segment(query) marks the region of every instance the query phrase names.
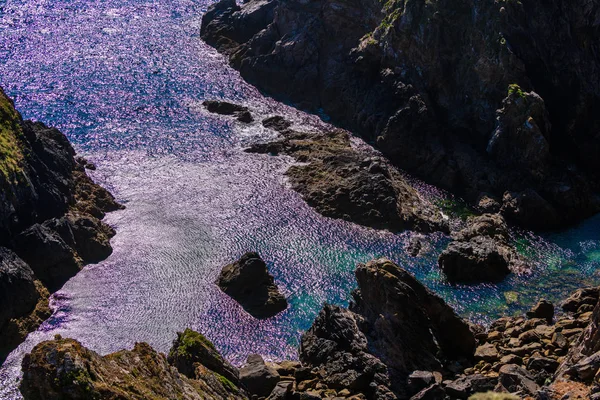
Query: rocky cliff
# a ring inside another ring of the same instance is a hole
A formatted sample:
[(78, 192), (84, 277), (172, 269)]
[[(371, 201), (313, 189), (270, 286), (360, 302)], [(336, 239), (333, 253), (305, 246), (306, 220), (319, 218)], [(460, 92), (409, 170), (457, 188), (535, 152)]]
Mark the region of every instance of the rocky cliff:
[(0, 309), (0, 361), (32, 330), (50, 315), (48, 300), (49, 293), (57, 290), (86, 263), (97, 262), (107, 257), (112, 251), (109, 241), (114, 234), (113, 229), (101, 221), (106, 212), (120, 208), (110, 193), (93, 182), (86, 173), (85, 168), (94, 168), (82, 158), (77, 157), (67, 138), (60, 132), (39, 122), (24, 121), (14, 107), (12, 102), (0, 88)]
[(231, 63), (245, 79), (278, 98), (292, 102), (305, 109), (324, 111), (334, 122), (371, 140), (397, 166), (465, 197), (476, 206), (483, 197), (491, 205), (513, 221), (530, 228), (549, 228), (573, 222), (599, 211), (598, 176), (600, 142), (600, 2), (579, 0), (575, 3), (558, 0), (542, 3), (532, 0), (515, 1), (445, 0), (392, 0), (385, 2), (374, 0), (250, 0), (238, 6), (234, 0), (221, 0), (210, 8), (203, 17), (202, 38), (230, 57)]

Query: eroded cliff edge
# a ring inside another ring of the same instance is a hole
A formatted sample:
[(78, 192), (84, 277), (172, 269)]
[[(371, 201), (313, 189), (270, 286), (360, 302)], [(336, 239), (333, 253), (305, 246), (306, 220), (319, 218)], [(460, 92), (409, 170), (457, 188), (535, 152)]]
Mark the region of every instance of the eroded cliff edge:
[(112, 251), (109, 241), (116, 232), (101, 220), (107, 212), (122, 208), (108, 191), (93, 182), (84, 170), (94, 167), (81, 157), (77, 157), (73, 148), (66, 137), (62, 133), (39, 122), (24, 121), (4, 92), (0, 90), (0, 362), (22, 341), (27, 334), (38, 327), (50, 314), (48, 303), (49, 294), (57, 290), (86, 264), (101, 261), (110, 255)]
[(517, 1), (430, 1), (392, 0), (384, 3), (374, 0), (250, 0), (239, 6), (232, 0), (222, 0), (211, 7), (203, 17), (202, 38), (229, 56), (232, 65), (245, 79), (275, 97), (292, 102), (307, 110), (323, 110), (335, 123), (356, 132), (375, 144), (394, 164), (434, 184), (467, 198), (487, 212), (502, 211), (507, 218), (530, 229), (549, 228), (571, 223), (599, 211), (598, 178), (600, 147), (600, 41), (600, 4), (596, 1), (567, 2), (562, 0), (542, 4), (531, 0)]

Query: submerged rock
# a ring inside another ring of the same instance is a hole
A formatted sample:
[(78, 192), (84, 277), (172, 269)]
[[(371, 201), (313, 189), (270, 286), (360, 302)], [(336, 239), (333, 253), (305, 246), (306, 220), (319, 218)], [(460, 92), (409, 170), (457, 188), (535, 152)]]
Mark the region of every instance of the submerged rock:
[(217, 280), (218, 286), (227, 294), (240, 303), (245, 310), (256, 318), (269, 318), (279, 313), (287, 308), (287, 301), (284, 296), (280, 293), (272, 275), (269, 274), (266, 264), (257, 253), (250, 252), (245, 254), (237, 261), (224, 267)]
[(232, 115), (236, 117), (240, 122), (248, 123), (253, 122), (253, 118), (248, 108), (246, 107), (223, 101), (207, 100), (203, 102), (203, 104), (209, 112), (215, 113), (223, 115)]
[(248, 399), (241, 390), (218, 374), (208, 373), (197, 379), (190, 379), (180, 373), (168, 363), (164, 355), (156, 352), (147, 343), (137, 343), (132, 350), (125, 350), (110, 354), (103, 357), (84, 347), (74, 339), (58, 339), (37, 344), (23, 360), (23, 375), (20, 390), (26, 400), (87, 399), (106, 399), (141, 400), (150, 398), (168, 400), (172, 399), (199, 400), (210, 398), (219, 399)]

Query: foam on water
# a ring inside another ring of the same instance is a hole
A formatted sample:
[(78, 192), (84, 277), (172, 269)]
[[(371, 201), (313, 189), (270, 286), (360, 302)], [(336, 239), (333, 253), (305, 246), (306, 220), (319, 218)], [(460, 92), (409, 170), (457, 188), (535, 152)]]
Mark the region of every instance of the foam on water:
[[(289, 158), (243, 153), (240, 149), (247, 143), (273, 135), (258, 124), (247, 127), (205, 112), (200, 105), (203, 99), (223, 98), (243, 103), (264, 114), (282, 114), (303, 126), (320, 125), (317, 119), (263, 97), (228, 67), (226, 60), (199, 40), (199, 20), (209, 1), (108, 0), (76, 1), (6, 0), (0, 7), (0, 83), (14, 99), (26, 118), (38, 119), (63, 130), (81, 151), (99, 166), (93, 176), (128, 206), (105, 219), (117, 229), (113, 254), (104, 262), (88, 266), (51, 298), (54, 315), (11, 354), (0, 370), (0, 399), (20, 398), (17, 390), (21, 359), (35, 344), (59, 334), (75, 338), (101, 354), (132, 347), (135, 341), (146, 341), (161, 351), (167, 351), (177, 331), (189, 327), (204, 332), (231, 361), (239, 365), (251, 351), (276, 359), (295, 357), (299, 334), (308, 328), (324, 301), (345, 305), (354, 286), (354, 265), (382, 255), (399, 262), (454, 306), (463, 315), (481, 323), (504, 313), (522, 312), (541, 295), (556, 301), (581, 284), (597, 283), (600, 252), (598, 217), (571, 230), (539, 237), (528, 233), (514, 233), (520, 250), (535, 260), (536, 270), (531, 277), (512, 276), (500, 285), (452, 286), (444, 282), (436, 265), (437, 256), (449, 239), (438, 234), (430, 236), (430, 246), (422, 257), (412, 259), (404, 250), (411, 233), (390, 234), (319, 216), (288, 188), (283, 172), (292, 162)], [(249, 250), (259, 251), (290, 301), (289, 309), (272, 319), (259, 322), (243, 312), (237, 304), (218, 290), (213, 283), (221, 267)], [(423, 195), (437, 200), (443, 194), (419, 182)]]

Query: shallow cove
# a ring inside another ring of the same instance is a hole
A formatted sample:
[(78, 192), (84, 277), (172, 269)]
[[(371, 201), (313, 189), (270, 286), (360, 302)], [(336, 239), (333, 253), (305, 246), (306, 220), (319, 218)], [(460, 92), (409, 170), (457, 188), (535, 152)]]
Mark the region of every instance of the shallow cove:
[[(217, 53), (199, 40), (200, 16), (210, 2), (121, 0), (73, 1), (6, 0), (0, 11), (0, 81), (25, 116), (59, 127), (99, 168), (93, 175), (127, 205), (127, 209), (110, 214), (106, 220), (117, 228), (113, 255), (104, 262), (86, 267), (53, 297), (54, 316), (10, 356), (0, 370), (0, 399), (20, 398), (16, 387), (22, 356), (37, 343), (58, 334), (77, 339), (95, 351), (106, 353), (130, 347), (137, 341), (146, 341), (161, 351), (167, 351), (177, 331), (190, 327), (205, 333), (232, 362), (240, 364), (250, 352), (260, 352), (271, 358), (294, 358), (298, 337), (310, 324), (324, 301), (345, 304), (354, 285), (354, 265), (377, 256), (387, 256), (404, 266), (453, 305), (462, 315), (483, 322), (502, 314), (524, 311), (541, 295), (556, 301), (578, 286), (600, 282), (600, 232), (598, 216), (570, 230), (540, 237), (526, 233), (514, 233), (522, 250), (538, 262), (532, 277), (511, 277), (500, 285), (450, 286), (442, 280), (435, 261), (447, 238), (431, 235), (431, 249), (416, 260), (403, 251), (411, 233), (396, 235), (321, 217), (286, 187), (283, 173), (292, 160), (241, 152), (243, 144), (271, 135), (257, 124), (246, 128), (227, 119), (205, 113), (199, 103), (204, 99), (223, 98), (243, 103), (265, 114), (282, 114), (302, 125), (319, 125), (318, 119), (265, 98), (241, 79)], [(269, 321), (257, 321), (246, 314), (213, 284), (221, 267), (248, 250), (260, 251), (283, 291), (290, 297), (290, 309)], [(422, 184), (424, 196), (438, 197), (440, 193)]]

